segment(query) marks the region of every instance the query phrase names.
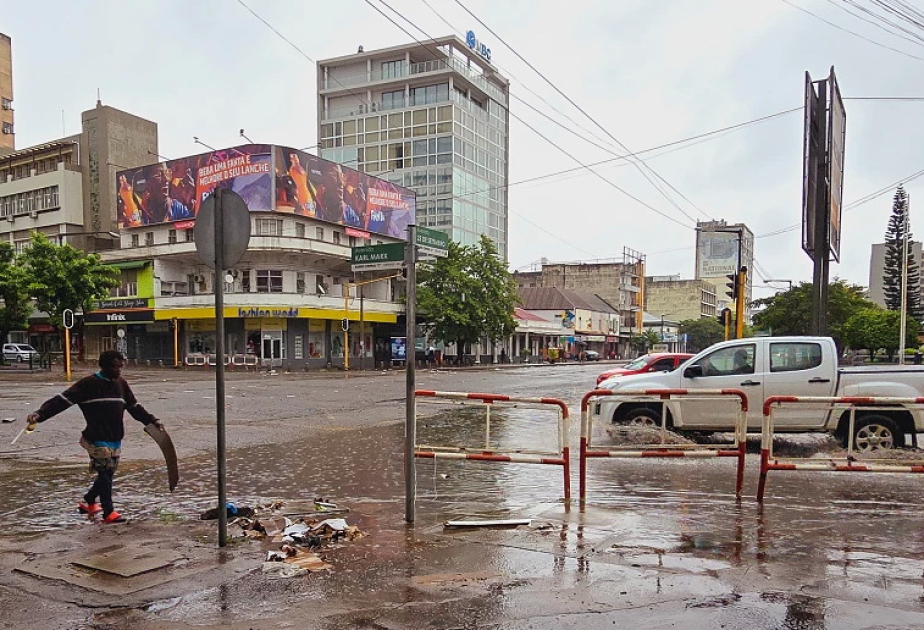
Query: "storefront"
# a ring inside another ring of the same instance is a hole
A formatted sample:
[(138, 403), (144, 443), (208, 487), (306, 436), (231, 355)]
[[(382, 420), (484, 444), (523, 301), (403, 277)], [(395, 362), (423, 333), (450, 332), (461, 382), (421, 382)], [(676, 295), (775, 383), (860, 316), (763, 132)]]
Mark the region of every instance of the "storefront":
[(124, 298), (97, 302), (97, 309), (83, 315), (84, 329), (84, 355), (91, 358), (106, 350), (115, 349), (122, 353), (129, 361), (156, 364), (160, 362), (173, 363), (173, 349), (172, 336), (166, 322), (161, 323), (155, 322), (154, 313), (147, 298)]

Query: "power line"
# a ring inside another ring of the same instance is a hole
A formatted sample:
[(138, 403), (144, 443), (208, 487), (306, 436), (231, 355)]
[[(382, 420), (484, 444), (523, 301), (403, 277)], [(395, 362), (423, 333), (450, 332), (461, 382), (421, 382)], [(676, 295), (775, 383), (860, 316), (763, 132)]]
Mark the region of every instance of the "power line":
[(838, 25), (822, 17), (787, 0), (781, 0), (782, 2), (819, 20), (839, 30), (846, 32), (872, 44), (898, 53), (917, 60), (924, 61), (924, 58), (917, 56), (878, 42), (853, 31)]
[[(638, 198), (597, 172), (542, 133), (519, 116), (507, 109), (508, 114), (524, 125), (559, 151), (573, 160), (612, 187), (647, 208), (666, 219), (688, 229), (694, 228), (670, 216)], [(420, 45), (432, 53), (437, 54), (425, 44), (416, 38), (406, 29), (372, 3), (372, 0), (366, 0), (367, 3), (390, 22), (401, 30)], [(409, 23), (414, 24), (410, 20), (389, 6), (384, 0), (379, 1)], [(429, 37), (427, 33), (415, 25), (416, 28)]]
[[(899, 25), (895, 24), (886, 18), (862, 6), (854, 0), (839, 0), (840, 2), (854, 7), (860, 11), (875, 18), (871, 19), (858, 14), (832, 0), (825, 0), (830, 4), (854, 17), (870, 24), (880, 29), (889, 34), (916, 45), (924, 45), (924, 40), (907, 29)], [(882, 24), (887, 24), (899, 30), (909, 34), (911, 37), (897, 33)]]
[[(581, 113), (635, 159), (653, 173), (657, 172), (636, 156), (632, 151), (566, 94), (553, 82), (527, 60), (505, 40), (470, 10), (459, 0), (454, 0), (458, 5), (502, 43), (522, 61)], [(680, 209), (678, 205), (656, 184), (642, 167), (637, 165), (636, 167), (655, 188), (673, 205)], [(708, 216), (698, 208), (696, 209), (705, 216)], [(658, 176), (663, 181), (667, 182), (663, 177)]]

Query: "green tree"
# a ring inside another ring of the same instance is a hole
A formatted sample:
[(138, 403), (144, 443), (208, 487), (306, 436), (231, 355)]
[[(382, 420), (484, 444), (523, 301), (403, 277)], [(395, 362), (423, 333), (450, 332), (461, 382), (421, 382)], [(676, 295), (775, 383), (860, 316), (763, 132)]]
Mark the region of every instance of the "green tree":
[(35, 299), (38, 310), (48, 312), (51, 324), (61, 326), (63, 310), (69, 309), (86, 313), (91, 310), (93, 301), (108, 297), (110, 289), (118, 285), (118, 272), (115, 268), (104, 265), (97, 254), (88, 254), (69, 245), (57, 245), (52, 243), (42, 234), (33, 231), (30, 247), (23, 251), (19, 259), (29, 279), (27, 291)]
[(661, 337), (659, 332), (653, 329), (649, 328), (642, 333), (633, 337), (630, 342), (636, 349), (640, 353), (645, 353), (656, 344), (662, 343)]
[(513, 316), (514, 309), (519, 302), (516, 283), (500, 258), (492, 241), (483, 234), (478, 245), (462, 246), (454, 242), (449, 243), (448, 256), (421, 266), (418, 273), (417, 305), (420, 312), (429, 320), (433, 337), (445, 343), (456, 343), (461, 357), (467, 344), (475, 343), (482, 337), (494, 342), (508, 337), (515, 332), (516, 322)]
[(680, 333), (687, 335), (687, 346), (690, 352), (698, 352), (714, 344), (724, 340), (724, 326), (713, 318), (702, 318), (700, 319), (691, 319), (685, 320), (680, 323)]
[[(753, 306), (764, 309), (754, 314), (754, 328), (773, 331), (774, 336), (797, 335), (811, 335), (812, 283), (801, 283), (787, 291), (778, 293), (774, 296), (753, 301)], [(846, 321), (859, 311), (877, 307), (866, 296), (866, 289), (859, 285), (851, 285), (836, 277), (829, 285), (829, 294), (827, 308), (828, 334), (834, 338), (839, 348), (844, 347), (842, 329)]]
[(25, 271), (16, 261), (13, 246), (6, 242), (0, 242), (0, 343), (6, 343), (8, 333), (12, 330), (22, 329), (27, 325), (28, 317), (32, 310), (27, 289), (28, 281)]
[(908, 199), (903, 187), (899, 186), (894, 195), (892, 213), (889, 220), (885, 236), (886, 249), (883, 276), (883, 289), (886, 306), (889, 310), (897, 311), (901, 309), (902, 303), (901, 287), (902, 283), (902, 259), (905, 238), (908, 238), (906, 310), (909, 316), (920, 322), (924, 319), (924, 310), (921, 305), (919, 268), (913, 254), (913, 242), (908, 221)]
[[(852, 349), (868, 349), (871, 362), (880, 349), (885, 351), (889, 361), (892, 361), (899, 346), (900, 336), (900, 312), (885, 310), (877, 307), (860, 311), (851, 316), (844, 325), (843, 330), (844, 342)], [(920, 326), (916, 320), (909, 318), (906, 322), (906, 336), (905, 343), (906, 347), (916, 347), (918, 334)]]

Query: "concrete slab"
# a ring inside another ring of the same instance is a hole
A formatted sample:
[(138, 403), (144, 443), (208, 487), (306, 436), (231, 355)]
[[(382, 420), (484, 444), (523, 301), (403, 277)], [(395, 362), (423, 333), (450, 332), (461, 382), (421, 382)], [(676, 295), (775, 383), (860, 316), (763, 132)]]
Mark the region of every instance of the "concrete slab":
[(75, 559), (71, 563), (81, 567), (95, 569), (123, 577), (131, 577), (144, 573), (167, 567), (185, 556), (173, 551), (119, 547), (104, 553), (95, 554), (88, 557)]

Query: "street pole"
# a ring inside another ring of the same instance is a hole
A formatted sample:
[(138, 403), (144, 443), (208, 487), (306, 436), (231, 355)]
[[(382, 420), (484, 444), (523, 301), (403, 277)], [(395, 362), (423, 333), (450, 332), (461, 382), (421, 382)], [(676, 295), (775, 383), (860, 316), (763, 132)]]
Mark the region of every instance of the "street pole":
[[(829, 186), (824, 184), (827, 179), (827, 160), (831, 158), (824, 153), (826, 158), (819, 160), (817, 175), (817, 202), (815, 214), (815, 225), (808, 228), (814, 229), (813, 272), (813, 299), (812, 322), (813, 335), (827, 336), (827, 315), (829, 268), (829, 197)], [(818, 102), (824, 105), (828, 102), (827, 96), (828, 80), (818, 81)], [(826, 147), (827, 125), (824, 125), (825, 129), (821, 132), (822, 141)]]
[(174, 365), (175, 368), (179, 367), (179, 363), (178, 326), (178, 319), (174, 317), (172, 320), (173, 325)]
[(360, 348), (360, 371), (364, 371), (364, 360), (366, 348), (365, 343), (366, 337), (364, 328), (364, 287), (360, 286), (360, 342), (359, 346)]
[(227, 519), (226, 474), (225, 397), (224, 342), (225, 326), (223, 309), (224, 305), (224, 277), (224, 226), (222, 202), (222, 188), (216, 187), (214, 191), (215, 199), (214, 235), (215, 239), (215, 277), (216, 353), (216, 400), (217, 422), (217, 454), (219, 547), (225, 547), (227, 543)]
[(344, 324), (343, 328), (344, 364), (344, 370), (349, 371), (349, 334), (348, 330), (349, 312), (349, 292), (351, 284), (349, 282), (345, 282), (343, 286), (344, 288)]
[(410, 224), (407, 228), (407, 239), (405, 258), (407, 277), (406, 304), (406, 405), (405, 470), (406, 494), (405, 519), (407, 523), (415, 523), (416, 487), (416, 473), (414, 452), (416, 444), (416, 410), (415, 387), (416, 329), (416, 225)]
[(741, 266), (738, 272), (738, 283), (739, 287), (736, 305), (736, 339), (743, 339), (744, 325), (744, 318), (746, 297), (747, 267)]
[(906, 200), (906, 204), (903, 210), (903, 236), (902, 259), (901, 294), (900, 327), (899, 352), (899, 365), (904, 365), (905, 356), (907, 313), (907, 294), (908, 272), (908, 230), (909, 224), (910, 204)]

